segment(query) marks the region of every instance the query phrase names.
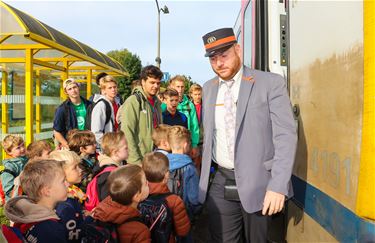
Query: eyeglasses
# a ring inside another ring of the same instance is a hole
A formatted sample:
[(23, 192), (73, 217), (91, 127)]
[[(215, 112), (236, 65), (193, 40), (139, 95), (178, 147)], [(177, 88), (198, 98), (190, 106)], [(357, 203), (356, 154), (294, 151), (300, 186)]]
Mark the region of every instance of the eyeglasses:
[(16, 148), (15, 146), (12, 150), (21, 150), (19, 149), (24, 148), (24, 143), (19, 144)]

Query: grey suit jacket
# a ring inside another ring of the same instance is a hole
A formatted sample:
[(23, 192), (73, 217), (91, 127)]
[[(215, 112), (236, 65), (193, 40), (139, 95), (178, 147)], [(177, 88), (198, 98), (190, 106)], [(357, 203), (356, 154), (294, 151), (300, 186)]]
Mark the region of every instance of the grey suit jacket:
[[(254, 70), (244, 67), (243, 76), (241, 82), (237, 105), (235, 139), (235, 156), (234, 161), (235, 177), (242, 206), (249, 214), (262, 209), (264, 197), (267, 190), (281, 193), (290, 198), (293, 194), (290, 181), (295, 156), (297, 140), (296, 129), (296, 124), (293, 117), (291, 106), (284, 80), (280, 75)], [(199, 201), (204, 203), (208, 189), (208, 182), (212, 157), (213, 136), (215, 127), (214, 117), (219, 81), (218, 77), (205, 82), (203, 89), (203, 102), (202, 115), (204, 130), (204, 139), (201, 175), (199, 187)]]

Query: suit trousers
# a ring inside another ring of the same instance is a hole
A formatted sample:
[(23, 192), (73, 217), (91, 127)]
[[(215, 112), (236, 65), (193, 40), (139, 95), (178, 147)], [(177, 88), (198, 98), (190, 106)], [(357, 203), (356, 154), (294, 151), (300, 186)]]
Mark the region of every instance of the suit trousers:
[(224, 200), (224, 187), (226, 179), (235, 180), (234, 171), (219, 167), (214, 177), (208, 192), (207, 200), (207, 204), (206, 204), (209, 217), (210, 242), (236, 243), (249, 242), (258, 243), (267, 242), (268, 216), (263, 216), (260, 211), (253, 213), (248, 213), (244, 210), (240, 201)]

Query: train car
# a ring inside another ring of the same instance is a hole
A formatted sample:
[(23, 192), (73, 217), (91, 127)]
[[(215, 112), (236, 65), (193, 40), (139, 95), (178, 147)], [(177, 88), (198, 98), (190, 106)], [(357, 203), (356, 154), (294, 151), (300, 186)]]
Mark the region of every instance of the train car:
[(320, 1), (280, 0), (274, 1), (252, 0), (242, 0), (240, 16), (235, 25), (235, 31), (242, 46), (244, 64), (256, 69), (278, 73), (285, 77), (298, 129), (298, 146), (292, 180), (295, 197), (289, 200), (284, 213), (284, 222), (287, 227), (286, 238), (288, 242), (375, 242), (375, 89), (375, 1)]

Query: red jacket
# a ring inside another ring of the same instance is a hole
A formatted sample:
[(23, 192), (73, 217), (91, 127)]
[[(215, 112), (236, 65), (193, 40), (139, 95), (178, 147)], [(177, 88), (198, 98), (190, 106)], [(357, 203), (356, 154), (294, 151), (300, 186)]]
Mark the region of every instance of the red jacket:
[(113, 201), (108, 195), (96, 208), (93, 217), (101, 221), (114, 223), (119, 225), (117, 229), (119, 239), (121, 243), (151, 243), (151, 235), (149, 230), (147, 226), (142, 223), (137, 221), (125, 222), (128, 219), (140, 216), (139, 211), (134, 208), (120, 204)]
[[(187, 214), (183, 200), (177, 195), (173, 194), (166, 197), (167, 204), (169, 208), (170, 208), (173, 214), (173, 218), (174, 232), (177, 236), (185, 236), (189, 233), (191, 225), (190, 226), (190, 221)], [(149, 182), (149, 187), (150, 191), (149, 194), (157, 194), (166, 193), (170, 192), (166, 184), (158, 183), (153, 183)], [(169, 243), (174, 243), (175, 241), (174, 236), (172, 235), (169, 241)]]

